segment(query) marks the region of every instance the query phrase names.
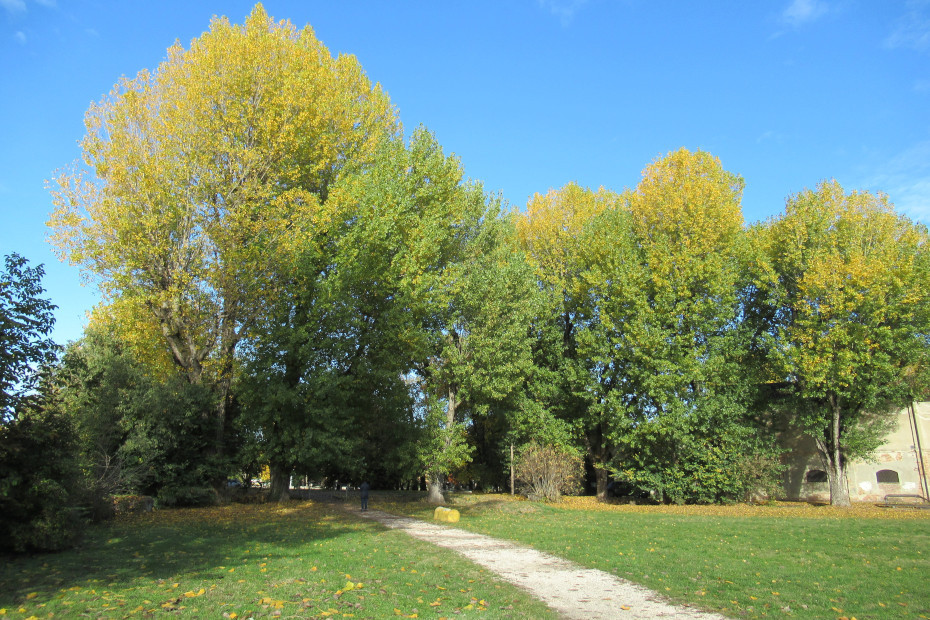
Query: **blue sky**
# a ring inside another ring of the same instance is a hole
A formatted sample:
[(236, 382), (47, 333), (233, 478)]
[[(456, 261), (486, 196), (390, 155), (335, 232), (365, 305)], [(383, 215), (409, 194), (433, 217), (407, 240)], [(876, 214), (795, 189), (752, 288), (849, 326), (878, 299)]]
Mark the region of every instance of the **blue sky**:
[[(748, 223), (779, 214), (788, 195), (832, 177), (847, 188), (887, 192), (901, 213), (930, 224), (930, 0), (805, 0), (696, 2), (648, 0), (529, 0), (450, 2), (268, 1), (263, 4), (273, 17), (312, 27), (331, 52), (356, 54), (369, 76), (386, 88), (408, 130), (422, 123), (434, 131), (445, 149), (460, 156), (467, 174), (518, 207), (532, 194), (570, 182), (619, 190), (636, 185), (644, 166), (678, 147), (708, 150), (747, 182), (742, 206)], [(81, 287), (79, 270), (59, 263), (47, 243), (45, 224), (52, 205), (43, 181), (78, 157), (84, 112), (122, 77), (157, 66), (175, 39), (187, 46), (219, 14), (241, 24), (254, 2), (195, 0), (0, 0), (0, 255), (15, 251), (46, 267), (47, 294), (59, 306), (55, 339), (62, 343), (80, 336), (85, 312), (97, 301), (93, 287)]]

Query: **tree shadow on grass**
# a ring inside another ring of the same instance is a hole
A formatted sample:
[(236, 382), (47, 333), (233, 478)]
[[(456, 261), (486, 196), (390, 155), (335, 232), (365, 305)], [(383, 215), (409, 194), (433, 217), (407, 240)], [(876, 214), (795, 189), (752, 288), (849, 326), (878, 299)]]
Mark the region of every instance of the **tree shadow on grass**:
[(375, 524), (363, 520), (358, 522), (330, 506), (307, 502), (291, 502), (284, 505), (238, 505), (193, 509), (162, 510), (123, 518), (90, 528), (83, 543), (77, 548), (57, 553), (0, 557), (0, 608), (16, 607), (35, 591), (35, 598), (49, 600), (70, 587), (117, 590), (157, 583), (161, 580), (193, 582), (222, 580), (232, 577), (228, 569), (252, 565), (264, 556), (272, 556), (277, 560), (296, 558), (322, 541), (331, 540), (362, 531), (376, 531)]

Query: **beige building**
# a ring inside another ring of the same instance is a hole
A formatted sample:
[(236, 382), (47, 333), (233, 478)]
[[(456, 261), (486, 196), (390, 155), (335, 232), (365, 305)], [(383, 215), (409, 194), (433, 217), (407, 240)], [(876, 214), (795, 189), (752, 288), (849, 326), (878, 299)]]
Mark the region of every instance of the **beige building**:
[[(885, 443), (874, 453), (872, 461), (853, 461), (847, 468), (847, 483), (851, 501), (868, 502), (882, 502), (887, 495), (917, 495), (929, 500), (927, 474), (930, 463), (930, 402), (921, 402), (899, 412), (896, 417), (896, 425), (887, 437)], [(785, 487), (788, 499), (815, 501), (830, 501), (830, 495), (828, 479), (813, 440), (806, 437), (785, 437), (785, 443), (795, 456), (785, 476)]]

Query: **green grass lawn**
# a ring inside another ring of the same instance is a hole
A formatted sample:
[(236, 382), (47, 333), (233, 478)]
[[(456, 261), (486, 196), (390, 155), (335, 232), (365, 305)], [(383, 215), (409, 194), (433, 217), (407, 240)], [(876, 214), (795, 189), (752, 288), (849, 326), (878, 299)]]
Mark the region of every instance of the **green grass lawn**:
[[(90, 530), (82, 547), (65, 553), (0, 558), (0, 614), (5, 618), (109, 618), (171, 616), (214, 618), (431, 617), (540, 618), (555, 617), (541, 604), (453, 554), (323, 504), (295, 501), (287, 505), (235, 505), (206, 509), (166, 510), (124, 518)], [(465, 528), (533, 546), (647, 586), (672, 598), (737, 617), (870, 618), (930, 618), (930, 513), (862, 508), (844, 511), (823, 507), (633, 507), (600, 505), (588, 499), (573, 499), (560, 506), (510, 501), (506, 496), (474, 496), (455, 498)], [(374, 493), (371, 507), (430, 519), (433, 507), (400, 495)]]
[[(849, 510), (793, 505), (773, 507), (644, 507), (599, 505), (590, 499), (572, 499), (563, 506), (508, 501), (502, 496), (460, 496), (451, 501), (462, 512), (459, 527), (519, 542), (612, 573), (663, 593), (673, 600), (720, 611), (733, 617), (866, 618), (930, 618), (930, 513), (861, 507)], [(428, 519), (432, 509), (424, 504), (395, 498), (375, 507)]]
[(521, 591), (495, 579), (492, 574), (444, 550), (325, 505), (293, 501), (287, 505), (235, 505), (205, 509), (165, 510), (120, 519), (91, 530), (80, 549), (56, 554), (0, 558), (0, 614), (5, 618), (138, 618), (171, 616), (213, 618), (281, 617), (286, 618), (353, 617), (357, 618), (416, 617), (554, 618), (547, 608)]

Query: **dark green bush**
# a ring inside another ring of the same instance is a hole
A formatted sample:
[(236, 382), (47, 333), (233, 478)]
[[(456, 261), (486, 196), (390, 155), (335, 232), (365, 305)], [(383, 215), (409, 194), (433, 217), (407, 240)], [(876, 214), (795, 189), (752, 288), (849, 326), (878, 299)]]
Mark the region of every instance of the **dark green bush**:
[(216, 492), (211, 487), (195, 486), (180, 486), (170, 485), (161, 488), (157, 494), (156, 499), (159, 506), (168, 507), (187, 507), (213, 505), (218, 501)]
[(26, 412), (18, 418), (0, 421), (0, 549), (11, 551), (58, 550), (74, 545), (83, 529), (85, 512), (77, 507), (81, 489), (81, 479), (76, 457), (75, 435), (70, 421), (66, 416), (48, 411)]

